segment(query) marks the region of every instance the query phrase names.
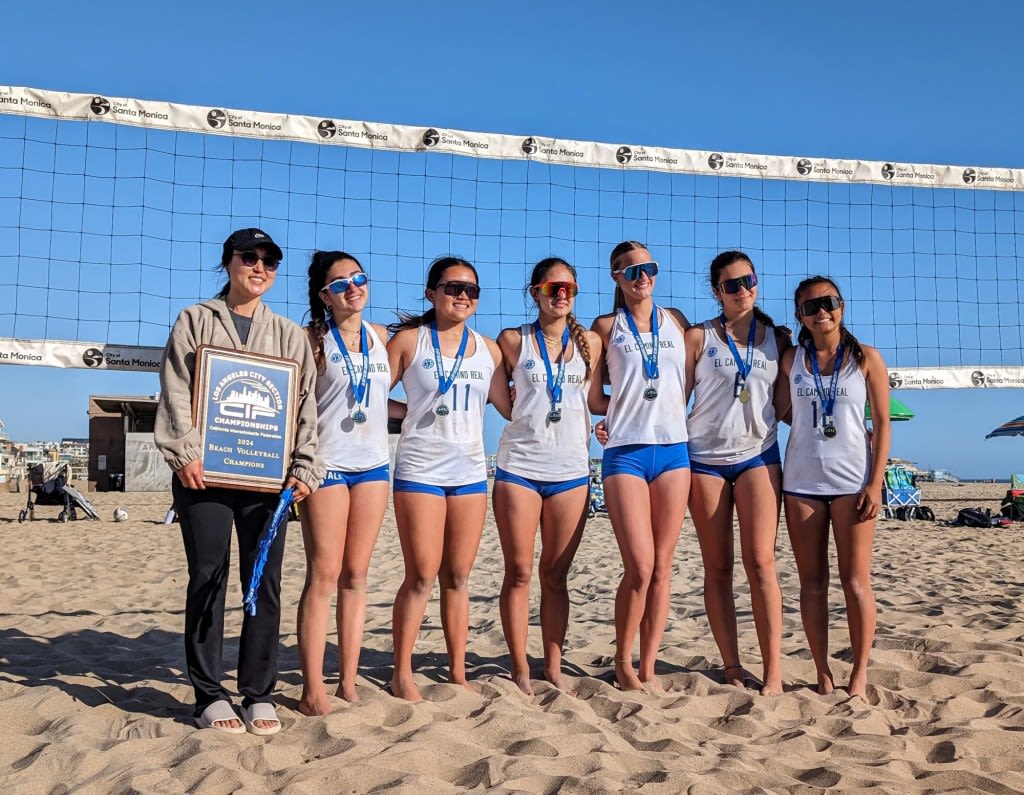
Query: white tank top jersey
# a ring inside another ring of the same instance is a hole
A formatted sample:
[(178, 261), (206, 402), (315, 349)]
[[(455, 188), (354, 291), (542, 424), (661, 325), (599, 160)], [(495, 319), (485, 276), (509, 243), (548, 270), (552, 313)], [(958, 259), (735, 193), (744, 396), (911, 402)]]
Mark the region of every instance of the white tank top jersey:
[[(328, 470), (351, 472), (363, 471), (389, 464), (388, 423), (388, 396), (391, 385), (391, 375), (386, 347), (370, 324), (364, 321), (369, 347), (369, 370), (368, 393), (360, 407), (367, 417), (364, 423), (355, 423), (351, 416), (357, 411), (347, 367), (333, 333), (329, 330), (323, 340), (326, 368), (326, 373), (317, 378), (315, 392), (318, 410), (318, 453), (324, 459)], [(363, 369), (363, 353), (350, 351), (350, 358), (358, 381)]]
[[(770, 448), (777, 438), (777, 423), (773, 402), (774, 386), (778, 372), (778, 354), (774, 328), (758, 324), (758, 333), (764, 332), (764, 340), (755, 346), (751, 367), (746, 383), (751, 398), (744, 404), (734, 394), (735, 380), (738, 370), (727, 342), (710, 320), (703, 323), (704, 341), (695, 369), (694, 404), (687, 421), (690, 458), (699, 462), (714, 465), (731, 465), (750, 460)], [(741, 358), (745, 363), (746, 345), (734, 340)]]
[[(606, 448), (636, 444), (673, 444), (687, 441), (685, 385), (685, 348), (683, 334), (675, 320), (665, 310), (658, 308), (659, 339), (659, 378), (649, 382), (644, 371), (643, 359), (626, 319), (624, 308), (616, 311), (609, 337), (606, 358), (612, 390), (606, 423), (609, 438)], [(652, 349), (652, 333), (639, 334), (648, 354)], [(657, 389), (657, 397), (652, 400), (643, 399), (644, 392), (650, 385)]]
[[(783, 465), (783, 487), (785, 491), (818, 496), (853, 494), (861, 491), (869, 475), (871, 459), (869, 441), (864, 413), (867, 397), (866, 378), (851, 355), (845, 355), (838, 379), (833, 421), (838, 435), (831, 439), (824, 436), (821, 415), (821, 404), (813, 374), (809, 371), (806, 354), (798, 348), (791, 371), (790, 390), (792, 401), (792, 424)], [(823, 387), (828, 391), (831, 381), (831, 376), (822, 375)]]
[[(591, 424), (587, 401), (586, 364), (572, 341), (567, 349), (560, 409), (562, 419), (553, 423), (547, 418), (552, 408), (544, 363), (538, 352), (532, 324), (524, 324), (520, 329), (522, 342), (520, 354), (512, 374), (516, 395), (511, 421), (504, 428), (498, 447), (497, 466), (506, 471), (524, 478), (554, 482), (589, 476), (589, 442), (591, 434)], [(558, 361), (551, 361), (552, 374), (557, 375)]]
[[(471, 342), (453, 383), (442, 401), (429, 325), (418, 328), (416, 350), (401, 379), (407, 399), (407, 413), (403, 422), (396, 453), (395, 478), (441, 487), (459, 486), (484, 481), (487, 476), (483, 434), (483, 415), (495, 366), (494, 359), (482, 336), (470, 329)], [(442, 357), (444, 373), (449, 375), (455, 363), (455, 357)], [(442, 402), (448, 407), (448, 414), (440, 417), (435, 410)]]

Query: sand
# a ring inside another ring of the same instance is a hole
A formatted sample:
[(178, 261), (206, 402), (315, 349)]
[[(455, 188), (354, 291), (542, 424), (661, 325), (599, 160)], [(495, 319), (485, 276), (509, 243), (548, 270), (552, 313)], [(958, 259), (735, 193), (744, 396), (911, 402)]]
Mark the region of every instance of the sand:
[[(418, 682), (427, 701), (416, 706), (397, 700), (381, 688), (390, 678), (390, 605), (403, 571), (393, 519), (389, 514), (373, 559), (359, 704), (340, 702), (327, 718), (306, 718), (295, 710), (300, 690), (294, 612), (305, 569), (300, 532), (291, 525), (285, 566), (279, 711), (285, 730), (269, 739), (194, 729), (180, 637), (186, 576), (178, 528), (161, 524), (169, 502), (165, 494), (89, 494), (103, 520), (57, 524), (58, 509), (41, 507), (32, 523), (15, 521), (26, 495), (0, 494), (4, 562), (0, 571), (0, 789), (6, 792), (453, 792), (476, 789), (509, 792), (813, 792), (827, 789), (896, 792), (1024, 792), (1024, 524), (982, 531), (927, 522), (882, 521), (877, 534), (874, 577), (880, 619), (866, 698), (850, 699), (842, 690), (823, 698), (809, 686), (815, 677), (797, 614), (797, 580), (785, 531), (780, 532), (778, 561), (785, 602), (783, 666), (787, 692), (773, 699), (723, 684), (702, 604), (700, 559), (689, 520), (677, 552), (671, 612), (659, 669), (667, 694), (622, 693), (611, 683), (613, 596), (621, 565), (607, 519), (591, 520), (570, 580), (573, 609), (566, 648), (567, 668), (579, 693), (574, 698), (537, 681), (534, 698), (524, 696), (511, 684), (496, 600), (503, 566), (494, 525), (489, 522), (471, 583), (470, 672), (481, 695), (444, 683), (444, 646), (434, 598), (417, 647)], [(1007, 484), (925, 487), (925, 501), (942, 521), (966, 506), (997, 507)], [(832, 582), (833, 629), (830, 648), (838, 681), (844, 684), (851, 660), (840, 591)], [(742, 569), (737, 571), (743, 661), (755, 672), (761, 671)], [(241, 612), (241, 591), (235, 576), (228, 618), (229, 688)], [(337, 682), (334, 634), (329, 639), (328, 684)], [(530, 639), (532, 660), (538, 662), (540, 639), (534, 613)], [(115, 524), (110, 517), (116, 505), (128, 508), (129, 521)]]

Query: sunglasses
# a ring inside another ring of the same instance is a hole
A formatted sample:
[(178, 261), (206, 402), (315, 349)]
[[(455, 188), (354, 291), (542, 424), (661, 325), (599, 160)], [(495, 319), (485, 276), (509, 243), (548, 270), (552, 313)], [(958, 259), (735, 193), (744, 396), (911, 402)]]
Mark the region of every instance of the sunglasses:
[(279, 268), (280, 261), (269, 257), (264, 258), (259, 256), (255, 251), (245, 251), (243, 252), (237, 252), (241, 262), (247, 267), (253, 268), (258, 262), (262, 261), (265, 270), (269, 272), (274, 272)]
[(477, 300), (480, 295), (481, 289), (478, 284), (462, 281), (451, 281), (443, 283), (439, 283), (435, 289), (442, 289), (445, 295), (453, 297), (457, 297), (463, 293), (471, 300)]
[(350, 286), (359, 287), (365, 286), (368, 282), (368, 274), (360, 272), (350, 277), (344, 277), (336, 279), (326, 285), (323, 289), (331, 292), (336, 295), (341, 294), (346, 292)]
[(612, 275), (623, 275), (627, 281), (637, 281), (643, 273), (650, 278), (657, 276), (659, 269), (658, 263), (654, 261), (634, 264), (624, 268), (612, 271)]
[(549, 298), (556, 297), (563, 291), (568, 298), (574, 298), (578, 293), (578, 285), (573, 282), (543, 282), (534, 286), (539, 294)]
[(803, 302), (799, 307), (800, 314), (805, 317), (811, 317), (817, 315), (819, 311), (823, 309), (828, 312), (836, 310), (840, 308), (842, 304), (841, 299), (835, 295), (828, 295)]
[(751, 274), (736, 278), (723, 280), (718, 285), (719, 290), (730, 295), (738, 293), (742, 287), (750, 292), (758, 283), (756, 274), (752, 273)]

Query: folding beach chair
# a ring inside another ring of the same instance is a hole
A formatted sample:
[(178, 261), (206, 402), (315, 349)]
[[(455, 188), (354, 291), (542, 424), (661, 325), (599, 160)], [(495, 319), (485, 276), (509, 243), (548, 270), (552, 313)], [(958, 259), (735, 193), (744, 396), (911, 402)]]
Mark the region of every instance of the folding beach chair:
[(913, 474), (904, 466), (897, 464), (890, 464), (886, 467), (882, 492), (883, 514), (884, 518), (894, 518), (905, 520), (916, 518), (921, 501), (921, 490), (916, 485)]
[(1014, 521), (1024, 521), (1024, 475), (1012, 474), (1011, 477), (1010, 488), (1006, 493), (1002, 501), (1000, 511), (1002, 515)]

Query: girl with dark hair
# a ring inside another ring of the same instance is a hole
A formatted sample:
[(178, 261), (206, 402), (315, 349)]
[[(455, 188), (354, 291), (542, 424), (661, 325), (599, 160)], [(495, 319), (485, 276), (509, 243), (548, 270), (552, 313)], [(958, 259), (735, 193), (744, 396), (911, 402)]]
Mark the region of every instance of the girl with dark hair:
[(529, 620), (529, 589), (533, 565), (536, 533), (539, 524), (542, 544), (539, 564), (541, 633), (544, 652), (544, 678), (560, 690), (566, 689), (561, 670), (561, 657), (569, 616), (567, 577), (586, 522), (589, 487), (589, 444), (591, 425), (587, 402), (592, 364), (600, 350), (600, 340), (577, 321), (572, 311), (578, 289), (575, 269), (564, 260), (552, 256), (535, 264), (527, 288), (538, 308), (534, 322), (503, 330), (497, 339), (506, 378), (515, 385), (515, 398), (510, 419), (499, 441), (493, 498), (493, 510), (505, 560), (505, 570), (500, 597), (501, 621), (511, 657), (511, 678), (526, 695), (533, 695), (526, 651)]
[[(787, 416), (791, 405), (792, 426), (786, 451), (783, 488), (787, 525), (800, 580), (801, 615), (817, 674), (818, 693), (829, 694), (835, 687), (828, 656), (828, 534), (830, 524), (835, 540), (840, 579), (844, 591), (853, 658), (848, 688), (850, 696), (866, 693), (867, 667), (875, 633), (876, 607), (870, 580), (873, 538), (890, 443), (889, 389), (886, 365), (877, 349), (860, 343), (842, 323), (846, 305), (837, 286), (830, 278), (815, 276), (800, 282), (793, 296), (800, 327), (797, 346), (783, 353), (776, 389), (778, 416)], [(870, 407), (873, 431), (870, 439), (865, 419), (865, 403)]]
[(297, 421), (285, 488), (293, 488), (296, 501), (302, 501), (318, 488), (324, 469), (317, 455), (317, 424), (314, 388), (316, 373), (312, 354), (302, 329), (288, 319), (271, 311), (261, 300), (272, 287), (283, 255), (280, 248), (262, 229), (248, 228), (235, 231), (224, 243), (221, 265), (229, 279), (216, 298), (184, 309), (177, 318), (166, 345), (160, 368), (161, 391), (155, 420), (154, 441), (174, 473), (172, 490), (188, 562), (188, 583), (184, 617), (186, 664), (195, 695), (194, 720), (199, 727), (230, 733), (274, 734), (282, 728), (272, 699), (277, 677), (280, 613), (280, 577), (286, 534), (283, 524), (271, 545), (261, 580), (258, 612), (243, 616), (238, 652), (238, 689), (242, 699), (242, 720), (234, 710), (229, 692), (222, 686), (225, 599), (227, 595), (232, 528), (238, 541), (240, 581), (248, 583), (259, 556), (259, 538), (275, 511), (279, 495), (236, 488), (206, 486), (200, 432), (193, 421), (193, 385), (197, 349), (203, 344), (289, 359), (300, 363), (297, 390)]
[(428, 273), (424, 297), (433, 305), (424, 315), (401, 314), (387, 347), (393, 382), (401, 381), (409, 404), (397, 448), (394, 487), (395, 513), (406, 573), (393, 606), (394, 670), (390, 688), (395, 696), (416, 702), (422, 698), (413, 677), (412, 653), (435, 579), (441, 579), (441, 618), (449, 659), (449, 681), (467, 686), (465, 664), (469, 611), (468, 580), (482, 535), (487, 505), (487, 475), (483, 436), (483, 413), (488, 398), (506, 418), (510, 413), (510, 398), (497, 344), (466, 326), (478, 306), (480, 290), (477, 272), (468, 261), (449, 256), (433, 261)]
[(716, 256), (710, 266), (710, 287), (721, 308), (718, 317), (686, 330), (687, 382), (696, 397), (687, 421), (692, 474), (689, 507), (700, 545), (704, 568), (704, 603), (712, 633), (722, 658), (724, 681), (744, 688), (746, 673), (740, 661), (733, 577), (734, 555), (733, 514), (738, 514), (741, 556), (750, 586), (752, 609), (761, 652), (763, 669), (761, 693), (768, 696), (782, 692), (781, 662), (782, 598), (774, 565), (781, 496), (782, 468), (778, 444), (774, 396), (780, 353), (792, 346), (787, 329), (776, 328), (771, 318), (757, 308), (758, 280), (751, 258), (739, 251), (725, 251)]
[[(659, 267), (644, 244), (627, 240), (614, 248), (610, 256), (611, 276), (616, 285), (614, 313), (598, 317), (592, 325), (604, 352), (595, 369), (589, 405), (593, 414), (606, 414), (607, 440), (602, 465), (605, 496), (610, 518), (623, 561), (624, 573), (616, 594), (615, 615), (616, 634), (615, 675), (622, 690), (659, 689), (653, 670), (668, 614), (673, 557), (685, 514), (690, 475), (687, 445), (684, 330), (689, 323), (677, 309), (658, 307), (653, 297)], [(640, 635), (639, 670), (633, 669), (632, 650), (638, 630)], [(612, 388), (610, 398), (602, 390), (606, 379)]]
[(318, 450), (328, 469), (319, 489), (300, 509), (307, 569), (297, 617), (298, 647), (304, 686), (298, 708), (304, 715), (327, 715), (332, 707), (323, 682), (326, 627), (332, 599), (337, 595), (336, 612), (340, 679), (335, 695), (350, 702), (359, 700), (355, 685), (366, 610), (366, 584), (368, 567), (386, 509), (389, 483), (388, 395), (391, 385), (385, 329), (362, 319), (369, 298), (369, 278), (356, 257), (342, 251), (316, 251), (308, 269), (310, 323), (306, 328), (317, 366)]

